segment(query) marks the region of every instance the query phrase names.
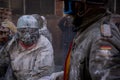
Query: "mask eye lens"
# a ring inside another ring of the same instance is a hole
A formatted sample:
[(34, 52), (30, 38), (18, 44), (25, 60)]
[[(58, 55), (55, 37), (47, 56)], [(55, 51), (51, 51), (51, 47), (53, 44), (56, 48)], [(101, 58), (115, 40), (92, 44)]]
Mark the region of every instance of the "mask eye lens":
[(26, 32), (30, 33), (34, 33), (39, 29), (35, 28), (22, 28), (17, 30), (22, 34), (25, 34)]
[(25, 34), (25, 29), (18, 29), (19, 32), (23, 34), (24, 32)]
[(34, 28), (30, 28), (30, 33), (33, 33), (37, 31), (39, 29)]
[(23, 30), (21, 30), (21, 33), (25, 33), (25, 31)]
[(29, 32), (32, 33), (33, 33), (33, 29), (31, 28), (29, 28)]

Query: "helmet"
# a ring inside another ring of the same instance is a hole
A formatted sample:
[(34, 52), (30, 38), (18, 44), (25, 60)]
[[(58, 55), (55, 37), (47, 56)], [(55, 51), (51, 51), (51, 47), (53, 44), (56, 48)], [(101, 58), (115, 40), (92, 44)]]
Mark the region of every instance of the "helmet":
[(37, 41), (39, 37), (39, 28), (37, 20), (32, 16), (30, 15), (24, 15), (18, 19), (17, 26), (19, 37), (20, 42), (23, 42), (21, 43), (27, 46), (30, 46), (37, 42)]
[[(64, 13), (67, 14), (76, 14), (77, 13), (76, 8), (81, 7), (79, 8), (83, 8), (79, 10), (85, 9), (85, 4), (90, 4), (94, 5), (95, 4), (99, 5), (103, 5), (109, 0), (65, 0), (64, 3)], [(82, 5), (81, 3), (82, 1)]]
[(37, 20), (32, 16), (30, 15), (23, 15), (23, 16), (19, 18), (17, 24), (17, 28), (23, 28), (27, 27), (32, 28), (39, 28)]

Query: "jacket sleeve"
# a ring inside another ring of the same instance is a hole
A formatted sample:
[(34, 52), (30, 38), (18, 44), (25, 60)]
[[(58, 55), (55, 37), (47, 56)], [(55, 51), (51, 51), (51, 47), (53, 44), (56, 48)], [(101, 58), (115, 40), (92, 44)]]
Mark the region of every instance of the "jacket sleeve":
[[(115, 31), (115, 35), (114, 33), (112, 38), (110, 38), (106, 39), (102, 38), (95, 40), (92, 45), (90, 53), (89, 62), (89, 68), (90, 74), (92, 78), (92, 80), (120, 80), (120, 44), (119, 46), (120, 42), (120, 37), (119, 33), (116, 33)], [(114, 31), (112, 32), (113, 34), (114, 32)]]

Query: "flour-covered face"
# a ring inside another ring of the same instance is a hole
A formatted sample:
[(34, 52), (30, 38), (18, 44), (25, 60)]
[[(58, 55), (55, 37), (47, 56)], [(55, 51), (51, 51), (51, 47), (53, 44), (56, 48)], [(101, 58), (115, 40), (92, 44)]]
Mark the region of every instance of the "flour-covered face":
[(18, 30), (19, 38), (20, 42), (21, 41), (26, 45), (31, 45), (37, 42), (37, 41), (39, 37), (39, 32), (38, 28), (19, 28)]

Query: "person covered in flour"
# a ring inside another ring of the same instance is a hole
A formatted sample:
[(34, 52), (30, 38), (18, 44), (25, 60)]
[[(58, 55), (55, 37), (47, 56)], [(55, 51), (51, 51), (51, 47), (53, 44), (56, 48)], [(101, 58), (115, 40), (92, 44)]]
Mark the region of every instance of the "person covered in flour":
[(18, 80), (49, 80), (49, 77), (54, 70), (54, 62), (53, 49), (52, 45), (48, 39), (39, 33), (39, 29), (40, 29), (38, 25), (38, 21), (31, 15), (24, 15), (20, 17), (17, 22), (18, 37), (15, 42), (13, 42), (12, 46), (11, 44), (11, 48), (9, 52), (10, 54), (11, 59), (11, 63), (13, 71), (14, 74), (17, 79)]
[(39, 24), (40, 29), (39, 30), (40, 34), (44, 35), (47, 39), (48, 37), (48, 39), (52, 44), (52, 35), (48, 28), (47, 21), (47, 19), (43, 16), (38, 15), (40, 14), (32, 14), (33, 17), (36, 18)]

